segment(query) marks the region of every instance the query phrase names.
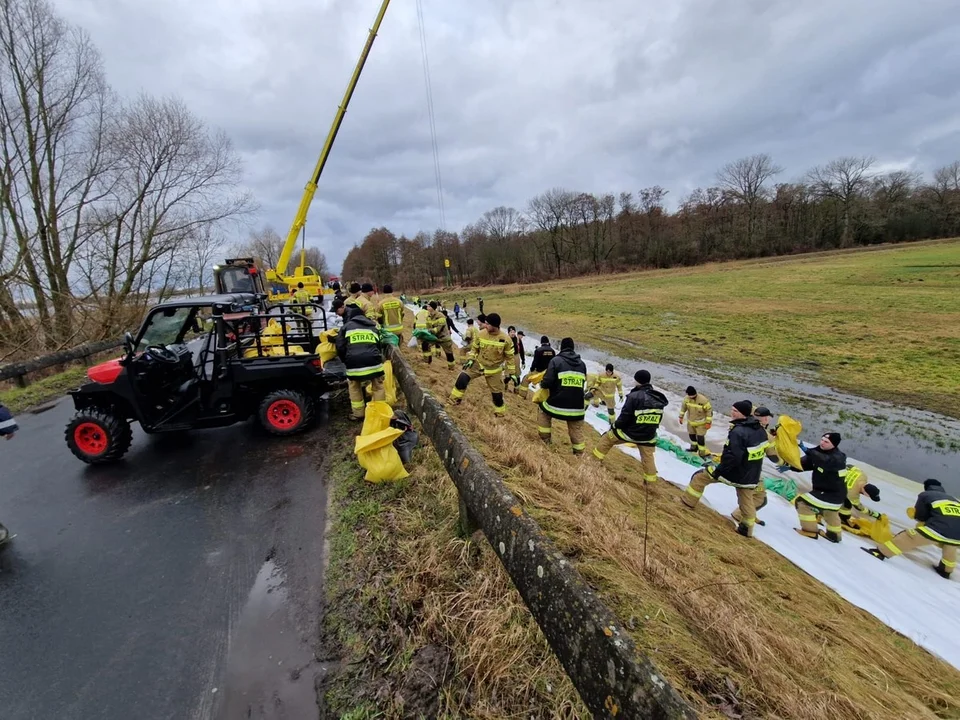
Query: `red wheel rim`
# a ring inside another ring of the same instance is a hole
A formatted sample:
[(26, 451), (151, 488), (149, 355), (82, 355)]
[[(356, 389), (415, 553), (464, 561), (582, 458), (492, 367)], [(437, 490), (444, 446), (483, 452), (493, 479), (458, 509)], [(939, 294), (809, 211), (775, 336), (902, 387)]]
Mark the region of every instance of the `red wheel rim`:
[(296, 402), (284, 399), (285, 400), (277, 400), (271, 403), (267, 410), (267, 419), (271, 426), (278, 429), (289, 429), (299, 424), (301, 417), (301, 411), (299, 406)]
[(109, 438), (103, 427), (96, 423), (92, 422), (85, 422), (78, 425), (74, 431), (74, 440), (77, 448), (87, 455), (95, 456), (105, 452), (109, 444)]

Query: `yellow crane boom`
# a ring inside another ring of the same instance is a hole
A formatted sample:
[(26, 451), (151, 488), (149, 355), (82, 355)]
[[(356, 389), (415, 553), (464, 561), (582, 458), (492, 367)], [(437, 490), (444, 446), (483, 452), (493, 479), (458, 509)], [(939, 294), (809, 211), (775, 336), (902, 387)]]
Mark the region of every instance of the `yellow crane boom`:
[[(317, 189), (318, 183), (343, 120), (348, 106), (389, 4), (390, 0), (382, 0), (379, 12), (371, 29), (330, 128), (314, 171), (304, 190), (302, 198), (275, 269), (268, 269), (266, 273), (268, 281), (284, 284), (295, 283), (303, 274), (298, 273), (290, 277), (286, 276), (287, 267), (300, 234), (304, 228), (311, 203)], [(313, 280), (319, 283), (319, 279), (314, 275)]]

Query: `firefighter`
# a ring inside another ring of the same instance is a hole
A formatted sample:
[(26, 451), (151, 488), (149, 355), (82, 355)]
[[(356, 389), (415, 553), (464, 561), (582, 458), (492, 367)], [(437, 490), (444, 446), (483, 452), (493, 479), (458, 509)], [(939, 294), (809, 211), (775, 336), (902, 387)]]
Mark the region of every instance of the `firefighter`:
[(293, 294), (293, 299), (295, 303), (306, 306), (303, 308), (304, 314), (312, 314), (312, 309), (309, 305), (311, 302), (311, 298), (308, 291), (304, 288), (304, 284), (301, 282), (297, 282), (297, 289)]
[(597, 376), (590, 389), (592, 393), (591, 402), (592, 407), (599, 407), (601, 399), (605, 405), (611, 425), (613, 425), (616, 414), (616, 399), (618, 394), (621, 401), (625, 398), (621, 376), (615, 372), (613, 363), (607, 363), (603, 374)]
[(370, 384), (373, 400), (385, 401), (383, 351), (377, 324), (363, 313), (359, 306), (345, 305), (336, 300), (333, 304), (333, 311), (345, 320), (335, 342), (338, 356), (345, 365), (352, 413), (351, 418), (355, 420), (363, 420), (365, 413), (364, 385)]
[(594, 456), (602, 462), (613, 446), (622, 443), (634, 443), (640, 452), (644, 482), (648, 483), (657, 481), (658, 475), (655, 459), (657, 431), (662, 421), (664, 409), (668, 403), (666, 396), (652, 387), (650, 371), (643, 369), (635, 372), (634, 379), (637, 384), (627, 395), (622, 409), (612, 428), (603, 435), (593, 452)]
[(861, 468), (848, 464), (846, 477), (847, 495), (842, 508), (838, 511), (842, 525), (855, 529), (859, 528), (853, 516), (853, 510), (857, 511), (859, 515), (865, 515), (875, 519), (881, 518), (881, 513), (863, 506), (860, 497), (864, 495), (868, 497), (874, 502), (880, 502), (880, 492), (878, 487), (870, 483), (866, 474)]
[(455, 357), (453, 353), (453, 345), (449, 325), (451, 322), (449, 318), (445, 313), (440, 311), (437, 301), (430, 301), (427, 319), (427, 328), (437, 337), (436, 348), (441, 348), (446, 357), (448, 368), (453, 368), (455, 363)]
[(551, 346), (548, 336), (542, 336), (540, 340), (540, 345), (534, 350), (533, 359), (530, 366), (530, 370), (523, 378), (520, 384), (520, 391), (525, 399), (529, 390), (529, 378), (532, 374), (544, 372), (547, 368), (551, 359), (556, 355), (556, 351)]
[[(767, 443), (764, 449), (765, 456), (778, 466), (780, 461), (775, 444), (775, 432), (769, 426), (773, 413), (763, 405), (754, 409), (753, 414), (767, 434)], [(753, 502), (757, 512), (768, 503), (766, 486), (761, 478), (753, 492)], [(738, 526), (742, 519), (742, 514), (738, 508), (731, 514)], [(766, 522), (756, 517), (755, 522), (763, 527)]]
[(538, 432), (541, 440), (547, 444), (552, 442), (552, 420), (555, 418), (566, 422), (572, 449), (574, 455), (581, 455), (585, 449), (584, 428), (584, 419), (585, 411), (583, 398), (586, 384), (586, 366), (575, 350), (573, 338), (566, 337), (561, 340), (559, 354), (550, 360), (540, 386), (549, 391), (548, 398), (539, 404), (538, 423)]
[(478, 302), (479, 312), (480, 314), (484, 314), (484, 302), (481, 296), (477, 298)]
[(522, 359), (523, 348), (515, 326), (508, 326), (508, 335), (512, 340), (514, 351), (513, 372), (505, 378), (505, 386), (508, 390), (512, 381), (514, 386), (513, 391), (515, 394), (519, 392), (521, 369), (525, 363), (525, 359)]
[(682, 427), (685, 413), (687, 417), (687, 431), (691, 444), (687, 451), (696, 452), (703, 458), (710, 454), (706, 444), (706, 433), (712, 426), (712, 418), (713, 414), (711, 402), (704, 394), (700, 393), (692, 386), (688, 386), (681, 408), (679, 420)]
[(823, 535), (829, 542), (838, 543), (842, 541), (842, 528), (839, 513), (847, 496), (846, 477), (847, 473), (846, 456), (838, 447), (841, 441), (840, 433), (829, 432), (822, 435), (818, 448), (808, 448), (801, 444), (801, 448), (805, 453), (801, 460), (801, 470), (812, 472), (812, 490), (797, 497), (794, 501), (801, 527), (797, 532), (806, 537), (817, 540), (820, 535), (818, 515), (823, 517), (826, 529)]
[(377, 321), (378, 313), (378, 305), (373, 299), (375, 293), (375, 289), (371, 283), (368, 282), (361, 285), (360, 292), (357, 296), (355, 302), (362, 310), (365, 315), (372, 320)]
[[(15, 419), (8, 409), (4, 405), (0, 404), (0, 435), (7, 441), (12, 440), (19, 428)], [(10, 534), (8, 530), (4, 525), (0, 524), (0, 545), (2, 545), (10, 539)]]
[(465, 357), (470, 354), (474, 339), (476, 338), (478, 331), (474, 319), (470, 318), (466, 320), (467, 328), (463, 336), (463, 345), (461, 348), (461, 356)]
[(358, 282), (353, 282), (348, 287), (348, 296), (344, 303), (347, 305), (359, 305), (358, 299), (360, 295), (362, 286)]
[(479, 331), (473, 342), (470, 357), (464, 365), (451, 392), (451, 399), (455, 404), (459, 405), (471, 380), (483, 376), (490, 390), (496, 416), (503, 416), (506, 412), (504, 396), (503, 366), (512, 366), (513, 356), (513, 344), (509, 337), (500, 330), (501, 319), (497, 313), (491, 313), (486, 318), (486, 328)]
[(380, 298), (376, 311), (377, 319), (384, 329), (398, 336), (401, 344), (403, 341), (403, 321), (404, 311), (402, 301), (394, 296), (392, 285), (386, 283), (383, 288), (384, 293)]
[(958, 548), (960, 544), (960, 501), (955, 497), (946, 493), (941, 483), (935, 479), (927, 479), (923, 484), (924, 489), (918, 496), (915, 507), (907, 509), (907, 515), (917, 522), (916, 527), (901, 532), (877, 548), (861, 548), (881, 560), (932, 544), (941, 548), (941, 559), (934, 569), (942, 577), (949, 580), (952, 572), (956, 568)]
[[(429, 307), (423, 307), (416, 313), (415, 320), (415, 329), (424, 330), (429, 330)], [(420, 341), (422, 357), (423, 361), (428, 364), (432, 363), (431, 341), (425, 340)]]
[(741, 519), (737, 526), (737, 532), (745, 537), (752, 537), (755, 523), (755, 507), (753, 493), (761, 479), (761, 469), (768, 436), (757, 418), (752, 416), (753, 404), (745, 399), (734, 403), (731, 409), (732, 425), (718, 464), (709, 463), (692, 476), (682, 501), (689, 508), (695, 508), (708, 485), (719, 482), (735, 487)]
[(486, 315), (479, 313), (476, 319), (480, 330), (486, 329), (490, 329), (486, 322)]

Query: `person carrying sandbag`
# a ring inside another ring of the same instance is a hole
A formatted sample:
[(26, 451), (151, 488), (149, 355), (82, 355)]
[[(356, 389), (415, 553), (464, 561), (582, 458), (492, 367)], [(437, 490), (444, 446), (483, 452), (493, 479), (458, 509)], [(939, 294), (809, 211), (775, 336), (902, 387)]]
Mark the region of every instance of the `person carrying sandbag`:
[(345, 365), (351, 406), (351, 419), (362, 420), (365, 415), (364, 385), (370, 385), (373, 401), (385, 401), (383, 347), (377, 323), (364, 314), (362, 308), (356, 305), (346, 305), (340, 301), (333, 301), (333, 311), (344, 319), (344, 324), (335, 341), (338, 355)]

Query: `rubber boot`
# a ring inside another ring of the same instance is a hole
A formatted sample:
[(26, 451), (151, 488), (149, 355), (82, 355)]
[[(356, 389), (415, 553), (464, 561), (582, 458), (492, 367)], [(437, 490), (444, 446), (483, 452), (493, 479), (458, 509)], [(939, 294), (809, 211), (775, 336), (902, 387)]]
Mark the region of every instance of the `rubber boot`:
[(949, 580), (951, 576), (951, 572), (947, 570), (943, 562), (942, 561), (937, 564), (934, 568), (938, 575), (939, 575), (945, 579)]
[(823, 531), (823, 536), (829, 541), (835, 544), (840, 543), (842, 539), (841, 534), (833, 531)]
[(736, 532), (743, 537), (751, 538), (752, 537), (749, 532), (747, 525), (741, 522), (737, 525)]
[(797, 533), (803, 536), (811, 539), (818, 540), (819, 538), (819, 533), (807, 531), (799, 528), (794, 528)]
[(886, 559), (886, 558), (880, 550), (876, 548), (860, 547), (865, 552), (882, 561)]

